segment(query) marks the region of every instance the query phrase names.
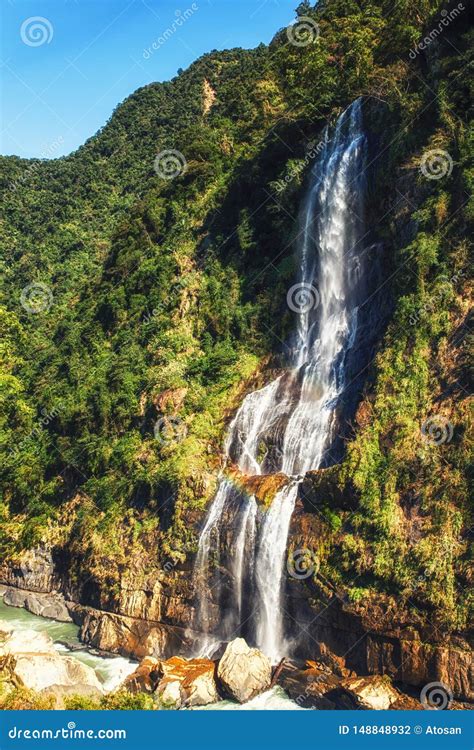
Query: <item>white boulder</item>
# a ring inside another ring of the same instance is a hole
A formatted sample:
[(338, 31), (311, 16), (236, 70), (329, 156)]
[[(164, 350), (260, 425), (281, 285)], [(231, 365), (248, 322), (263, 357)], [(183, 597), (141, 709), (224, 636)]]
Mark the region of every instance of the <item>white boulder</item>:
[(272, 670), (270, 660), (258, 649), (249, 647), (244, 639), (237, 638), (228, 644), (218, 666), (218, 678), (226, 694), (240, 703), (244, 703), (270, 687)]

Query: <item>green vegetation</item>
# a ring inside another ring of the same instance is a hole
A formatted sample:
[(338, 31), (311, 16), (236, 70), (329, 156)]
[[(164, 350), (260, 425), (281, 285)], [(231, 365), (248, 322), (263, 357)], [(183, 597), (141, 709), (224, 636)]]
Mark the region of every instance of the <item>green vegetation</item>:
[(62, 708), (69, 710), (151, 710), (155, 708), (152, 696), (143, 693), (139, 693), (134, 695), (124, 690), (114, 692), (97, 699), (78, 695), (73, 695), (58, 699), (53, 695), (44, 695), (23, 687), (16, 687), (9, 690), (0, 690), (0, 710), (48, 710)]
[[(306, 46), (291, 45), (283, 29), (270, 44), (251, 51), (232, 50), (205, 55), (170, 82), (141, 88), (120, 105), (103, 129), (70, 157), (48, 162), (7, 157), (0, 158), (2, 271), (2, 380), (0, 554), (5, 559), (46, 539), (71, 553), (70, 579), (102, 567), (103, 556), (125, 566), (132, 548), (154, 562), (180, 561), (196, 541), (184, 513), (203, 507), (212, 495), (226, 421), (250, 382), (263, 381), (267, 364), (275, 367), (293, 321), (285, 305), (286, 291), (294, 276), (292, 238), (311, 146), (321, 140), (324, 126), (357, 96), (364, 96), (367, 123), (380, 157), (370, 165), (369, 216), (374, 238), (383, 240), (387, 295), (393, 299), (394, 313), (369, 373), (362, 406), (367, 414), (349, 445), (341, 474), (356, 487), (360, 504), (355, 512), (326, 509), (333, 545), (321, 569), (333, 583), (348, 588), (352, 602), (364, 601), (366, 592), (389, 592), (453, 630), (466, 624), (469, 565), (468, 530), (474, 521), (467, 506), (469, 453), (467, 395), (473, 372), (467, 314), (469, 222), (473, 222), (469, 74), (473, 44), (462, 16), (413, 61), (408, 53), (438, 18), (442, 2), (399, 0), (320, 0), (317, 10), (303, 2), (297, 11), (319, 23), (319, 38)], [(428, 180), (418, 169), (425, 153), (436, 148), (449, 153), (453, 169), (441, 180)], [(176, 148), (186, 159), (187, 169), (172, 180), (161, 179), (152, 166), (157, 153)], [(434, 414), (453, 425), (453, 438), (438, 445), (423, 439), (420, 426)], [(28, 288), (39, 283), (36, 298)], [(216, 96), (209, 110), (209, 90)]]

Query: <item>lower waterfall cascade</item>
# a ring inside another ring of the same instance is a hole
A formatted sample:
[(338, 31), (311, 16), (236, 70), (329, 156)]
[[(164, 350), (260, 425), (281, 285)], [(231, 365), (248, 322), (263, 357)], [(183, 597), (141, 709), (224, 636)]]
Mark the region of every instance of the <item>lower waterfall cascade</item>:
[[(337, 429), (337, 409), (348, 383), (346, 361), (358, 334), (360, 305), (366, 300), (365, 255), (363, 251), (365, 175), (367, 158), (367, 139), (363, 129), (362, 104), (360, 98), (340, 115), (332, 135), (325, 138), (324, 147), (310, 174), (310, 183), (301, 208), (296, 245), (298, 268), (297, 282), (288, 293), (288, 305), (297, 314), (288, 368), (272, 382), (246, 396), (230, 425), (225, 445), (225, 460), (245, 475), (286, 474), (290, 481), (278, 491), (268, 510), (260, 510), (254, 497), (248, 495), (223, 474), (200, 535), (194, 573), (197, 601), (195, 632), (201, 633), (197, 647), (200, 655), (211, 655), (218, 643), (243, 634), (275, 663), (287, 653), (290, 647), (284, 632), (284, 606), (285, 558), (290, 524), (301, 481), (305, 473), (334, 463), (332, 448)], [(219, 571), (214, 582), (212, 571), (219, 559), (223, 518), (229, 512), (234, 514), (232, 549), (230, 606), (220, 607), (222, 577)]]

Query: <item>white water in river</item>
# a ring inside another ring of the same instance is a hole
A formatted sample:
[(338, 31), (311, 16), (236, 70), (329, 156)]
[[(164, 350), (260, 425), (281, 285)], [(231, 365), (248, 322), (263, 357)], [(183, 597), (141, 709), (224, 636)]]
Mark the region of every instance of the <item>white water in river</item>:
[(120, 656), (104, 657), (91, 653), (84, 645), (84, 649), (72, 651), (57, 641), (63, 641), (75, 647), (80, 643), (78, 636), (78, 627), (72, 623), (64, 623), (34, 615), (24, 609), (8, 606), (2, 601), (4, 597), (0, 596), (0, 622), (5, 623), (14, 631), (32, 630), (47, 633), (55, 644), (56, 650), (64, 655), (71, 656), (93, 668), (106, 691), (116, 690), (130, 673), (136, 669), (138, 663)]
[[(211, 644), (238, 635), (249, 618), (254, 624), (250, 639), (275, 662), (287, 653), (282, 614), (283, 605), (285, 558), (289, 528), (301, 477), (307, 471), (331, 463), (330, 451), (336, 425), (336, 409), (345, 386), (345, 361), (356, 337), (358, 305), (362, 300), (364, 274), (361, 265), (361, 249), (366, 141), (362, 128), (361, 102), (357, 100), (340, 116), (333, 137), (327, 140), (319, 161), (312, 170), (310, 185), (300, 215), (297, 254), (299, 266), (297, 283), (287, 300), (297, 319), (290, 369), (264, 387), (245, 398), (230, 426), (225, 450), (228, 461), (236, 465), (243, 474), (254, 475), (283, 472), (293, 479), (278, 492), (269, 510), (257, 515), (255, 499), (246, 497), (227, 479), (222, 479), (200, 537), (195, 569), (199, 601), (197, 629), (205, 634), (199, 649), (209, 652)], [(223, 516), (236, 502), (240, 503), (233, 542), (231, 614), (222, 612), (217, 630), (210, 627), (210, 601), (219, 603), (220, 572), (210, 594), (211, 563), (219, 562)], [(243, 618), (245, 585), (253, 594), (253, 615)]]

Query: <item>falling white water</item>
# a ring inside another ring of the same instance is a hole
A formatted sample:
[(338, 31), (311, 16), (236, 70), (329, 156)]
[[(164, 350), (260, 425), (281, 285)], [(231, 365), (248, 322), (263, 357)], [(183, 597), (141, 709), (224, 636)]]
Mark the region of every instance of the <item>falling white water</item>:
[[(241, 510), (233, 546), (233, 610), (236, 636), (241, 622), (245, 581), (250, 577), (249, 562), (254, 564), (252, 584), (255, 592), (256, 618), (254, 638), (257, 645), (275, 662), (285, 654), (286, 647), (282, 615), (285, 557), (289, 527), (301, 476), (329, 461), (328, 454), (334, 435), (335, 410), (345, 386), (345, 359), (354, 342), (357, 330), (357, 312), (363, 293), (360, 245), (363, 229), (363, 206), (366, 139), (362, 130), (361, 101), (357, 100), (339, 118), (333, 137), (327, 138), (320, 159), (313, 169), (310, 186), (301, 211), (298, 238), (299, 275), (294, 298), (287, 303), (298, 314), (291, 368), (269, 384), (245, 398), (230, 426), (225, 448), (227, 457), (245, 474), (256, 475), (280, 471), (293, 478), (276, 496), (269, 510), (260, 514), (262, 518), (255, 525), (256, 509), (255, 499), (240, 495)], [(211, 550), (218, 552), (218, 529), (228, 502), (235, 501), (235, 487), (227, 480), (222, 480), (200, 537), (195, 575), (207, 580)], [(200, 588), (199, 629), (207, 633), (209, 606), (204, 588)]]
[(210, 570), (210, 555), (213, 548), (218, 550), (219, 544), (219, 523), (228, 495), (232, 489), (231, 483), (223, 478), (220, 482), (215, 498), (212, 503), (204, 526), (200, 534), (198, 550), (195, 563), (195, 584), (198, 595), (198, 617), (203, 635), (200, 644), (200, 652), (202, 656), (210, 656), (219, 641), (211, 635), (207, 626), (209, 621), (210, 613), (210, 600), (207, 589)]
[(233, 560), (232, 570), (234, 581), (234, 590), (236, 594), (236, 612), (239, 623), (242, 612), (246, 567), (245, 564), (245, 554), (250, 550), (254, 551), (256, 535), (257, 504), (254, 497), (251, 497), (244, 505), (239, 531), (235, 541), (235, 552)]
[(284, 567), (288, 530), (296, 498), (298, 487), (297, 482), (293, 482), (289, 487), (285, 487), (277, 493), (270, 508), (265, 515), (261, 526), (255, 566), (255, 575), (257, 590), (260, 595), (260, 610), (257, 624), (256, 639), (259, 646), (274, 662), (279, 658), (284, 641), (283, 625), (282, 618), (276, 615), (280, 610), (280, 603), (282, 583), (282, 574)]

